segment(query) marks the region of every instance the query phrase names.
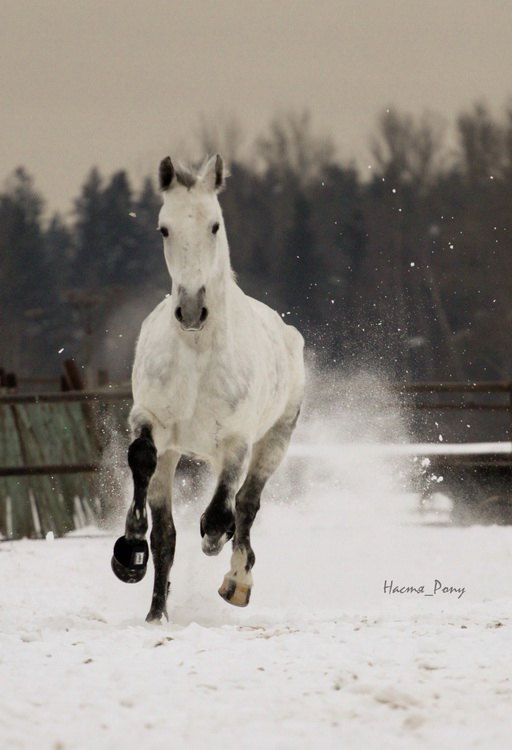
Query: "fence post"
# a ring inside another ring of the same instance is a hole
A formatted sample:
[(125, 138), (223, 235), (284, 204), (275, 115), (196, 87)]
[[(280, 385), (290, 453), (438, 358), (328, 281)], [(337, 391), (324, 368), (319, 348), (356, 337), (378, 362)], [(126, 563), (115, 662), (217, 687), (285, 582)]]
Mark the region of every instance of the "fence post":
[(512, 443), (512, 381), (509, 381), (509, 435), (509, 439)]
[(4, 379), (4, 383), (5, 387), (9, 390), (17, 390), (18, 386), (18, 382), (17, 375), (11, 372), (5, 374)]
[(68, 359), (63, 361), (63, 368), (66, 385), (68, 390), (84, 390), (84, 383), (76, 363), (75, 359)]

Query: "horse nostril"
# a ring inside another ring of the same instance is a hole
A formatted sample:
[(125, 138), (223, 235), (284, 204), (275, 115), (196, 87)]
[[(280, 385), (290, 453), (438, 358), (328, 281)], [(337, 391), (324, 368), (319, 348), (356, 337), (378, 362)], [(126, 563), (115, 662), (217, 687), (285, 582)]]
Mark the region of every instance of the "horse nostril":
[(206, 307), (202, 307), (200, 317), (200, 322), (204, 322), (206, 319), (208, 315), (208, 310)]
[(175, 311), (175, 316), (178, 321), (181, 322), (183, 321), (183, 317), (182, 310), (181, 306), (178, 306)]

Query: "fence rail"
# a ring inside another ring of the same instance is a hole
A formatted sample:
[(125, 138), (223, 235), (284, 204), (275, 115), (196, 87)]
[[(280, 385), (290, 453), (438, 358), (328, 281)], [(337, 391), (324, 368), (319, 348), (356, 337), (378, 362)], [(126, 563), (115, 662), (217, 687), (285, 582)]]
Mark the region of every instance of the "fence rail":
[(416, 382), (399, 384), (392, 386), (393, 390), (402, 393), (428, 393), (432, 395), (442, 393), (508, 393), (512, 395), (512, 381), (491, 381), (487, 382), (442, 382), (432, 383)]
[(120, 388), (114, 389), (102, 389), (91, 391), (78, 391), (52, 392), (35, 394), (17, 393), (12, 392), (0, 394), (0, 404), (26, 404), (49, 403), (90, 402), (100, 402), (126, 400), (132, 400), (132, 394), (130, 389)]
[(24, 466), (14, 466), (0, 467), (0, 477), (27, 476), (70, 474), (90, 473), (99, 471), (100, 466), (96, 463), (86, 463), (82, 464), (50, 465)]
[(488, 382), (456, 382), (434, 383), (409, 383), (392, 385), (391, 390), (400, 397), (407, 408), (418, 411), (429, 411), (454, 412), (461, 411), (509, 413), (508, 434), (512, 437), (512, 381), (490, 381)]
[[(488, 382), (442, 382), (436, 383), (418, 382), (394, 384), (388, 384), (388, 388), (393, 392), (399, 395), (424, 395), (434, 396), (442, 394), (508, 394), (511, 402), (509, 406), (503, 405), (507, 408), (512, 408), (512, 381), (490, 381)], [(92, 390), (71, 390), (62, 392), (18, 393), (11, 391), (4, 393), (0, 393), (0, 403), (51, 403), (78, 401), (92, 401), (129, 400), (133, 397), (130, 388), (117, 386)], [(473, 408), (479, 405), (475, 402), (460, 403), (460, 408)]]
[[(50, 530), (60, 535), (95, 518), (101, 512), (104, 492), (97, 490), (103, 480), (100, 469), (101, 457), (108, 431), (98, 428), (105, 414), (125, 410), (132, 398), (131, 388), (125, 386), (103, 387), (92, 390), (79, 390), (79, 377), (69, 366), (68, 382), (74, 389), (61, 392), (19, 393), (5, 377), (0, 385), (0, 534), (8, 538), (43, 535)], [(388, 385), (388, 391), (398, 397), (406, 409), (413, 411), (462, 410), (508, 412), (510, 416), (508, 428), (512, 428), (512, 381), (482, 383), (411, 383)], [(512, 453), (489, 456), (472, 454), (466, 457), (453, 456), (447, 452), (430, 458), (431, 471), (446, 476), (446, 486), (451, 472), (458, 483), (462, 475), (464, 486), (474, 480), (484, 484), (491, 481), (504, 482), (509, 487), (512, 474)], [(396, 398), (389, 398), (389, 408), (396, 408)], [(107, 496), (111, 502), (112, 492), (107, 490)]]
[[(390, 385), (390, 390), (400, 396), (430, 396), (435, 397), (445, 394), (449, 395), (484, 394), (491, 396), (509, 395), (508, 403), (485, 403), (473, 400), (467, 401), (412, 401), (406, 405), (415, 410), (435, 410), (457, 411), (462, 410), (485, 411), (501, 411), (510, 412), (512, 427), (512, 380), (483, 383), (451, 383), (407, 383)], [(9, 392), (0, 393), (0, 405), (49, 404), (67, 404), (76, 402), (101, 405), (110, 402), (132, 401), (131, 388), (121, 387), (86, 390), (78, 390), (61, 392), (31, 393), (21, 393)], [(85, 473), (98, 471), (97, 461), (89, 463), (72, 463), (64, 465), (59, 464), (31, 466), (0, 466), (0, 477)]]

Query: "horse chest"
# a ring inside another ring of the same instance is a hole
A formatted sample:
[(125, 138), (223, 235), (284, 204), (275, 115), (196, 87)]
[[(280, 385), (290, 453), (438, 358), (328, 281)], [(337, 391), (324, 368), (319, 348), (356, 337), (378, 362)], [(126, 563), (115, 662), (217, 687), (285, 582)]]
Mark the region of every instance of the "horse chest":
[(247, 393), (244, 373), (230, 371), (226, 364), (216, 358), (196, 352), (170, 347), (149, 349), (145, 356), (141, 356), (134, 367), (134, 389), (141, 393), (148, 408), (155, 412), (163, 423), (188, 422), (199, 423), (203, 428), (209, 424), (222, 421), (236, 410), (237, 406)]
[(268, 315), (255, 314), (250, 307), (241, 305), (231, 317), (239, 323), (229, 331), (211, 328), (210, 333), (175, 335), (167, 306), (163, 305), (154, 312), (141, 333), (133, 370), (134, 401), (156, 418), (158, 443), (182, 451), (212, 458), (224, 439), (237, 435), (250, 442), (260, 439), (275, 421), (284, 408), (289, 385), (288, 359), (282, 331)]

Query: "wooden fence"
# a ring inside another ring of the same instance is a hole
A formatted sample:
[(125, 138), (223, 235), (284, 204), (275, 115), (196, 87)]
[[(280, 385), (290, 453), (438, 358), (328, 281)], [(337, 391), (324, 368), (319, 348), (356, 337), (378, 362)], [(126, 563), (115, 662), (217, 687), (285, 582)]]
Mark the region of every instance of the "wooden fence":
[[(414, 408), (419, 409), (484, 410), (508, 411), (512, 417), (512, 381), (503, 381), (495, 382), (467, 383), (454, 382), (444, 383), (409, 383), (392, 386), (392, 390), (403, 396), (435, 398), (437, 401), (423, 400), (414, 402)], [(492, 403), (481, 400), (483, 395), (494, 397), (502, 397), (500, 402), (496, 401)], [(440, 396), (458, 397), (455, 402), (451, 401), (441, 400)]]
[[(111, 387), (90, 391), (49, 392), (40, 394), (9, 392), (0, 393), (0, 535), (7, 538), (40, 537), (51, 531), (57, 536), (96, 520), (105, 513), (104, 502), (96, 480), (101, 466), (101, 456), (106, 444), (101, 415), (107, 405), (116, 402), (127, 406), (131, 400), (131, 390)], [(512, 426), (512, 382), (493, 383), (416, 383), (396, 385), (391, 387), (407, 408), (420, 411), (455, 410), (508, 411), (509, 425)], [(451, 475), (459, 462), (459, 468), (476, 476), (481, 474), (489, 477), (494, 471), (510, 485), (512, 470), (512, 453), (501, 454), (494, 460), (487, 455), (466, 455), (461, 459), (448, 454), (436, 454), (431, 467)]]
[(6, 538), (42, 537), (51, 531), (57, 536), (96, 521), (105, 514), (104, 499), (98, 480), (102, 454), (107, 441), (102, 426), (104, 406), (111, 401), (131, 401), (131, 391), (105, 389), (99, 391), (34, 394), (6, 393), (0, 395), (0, 535)]

